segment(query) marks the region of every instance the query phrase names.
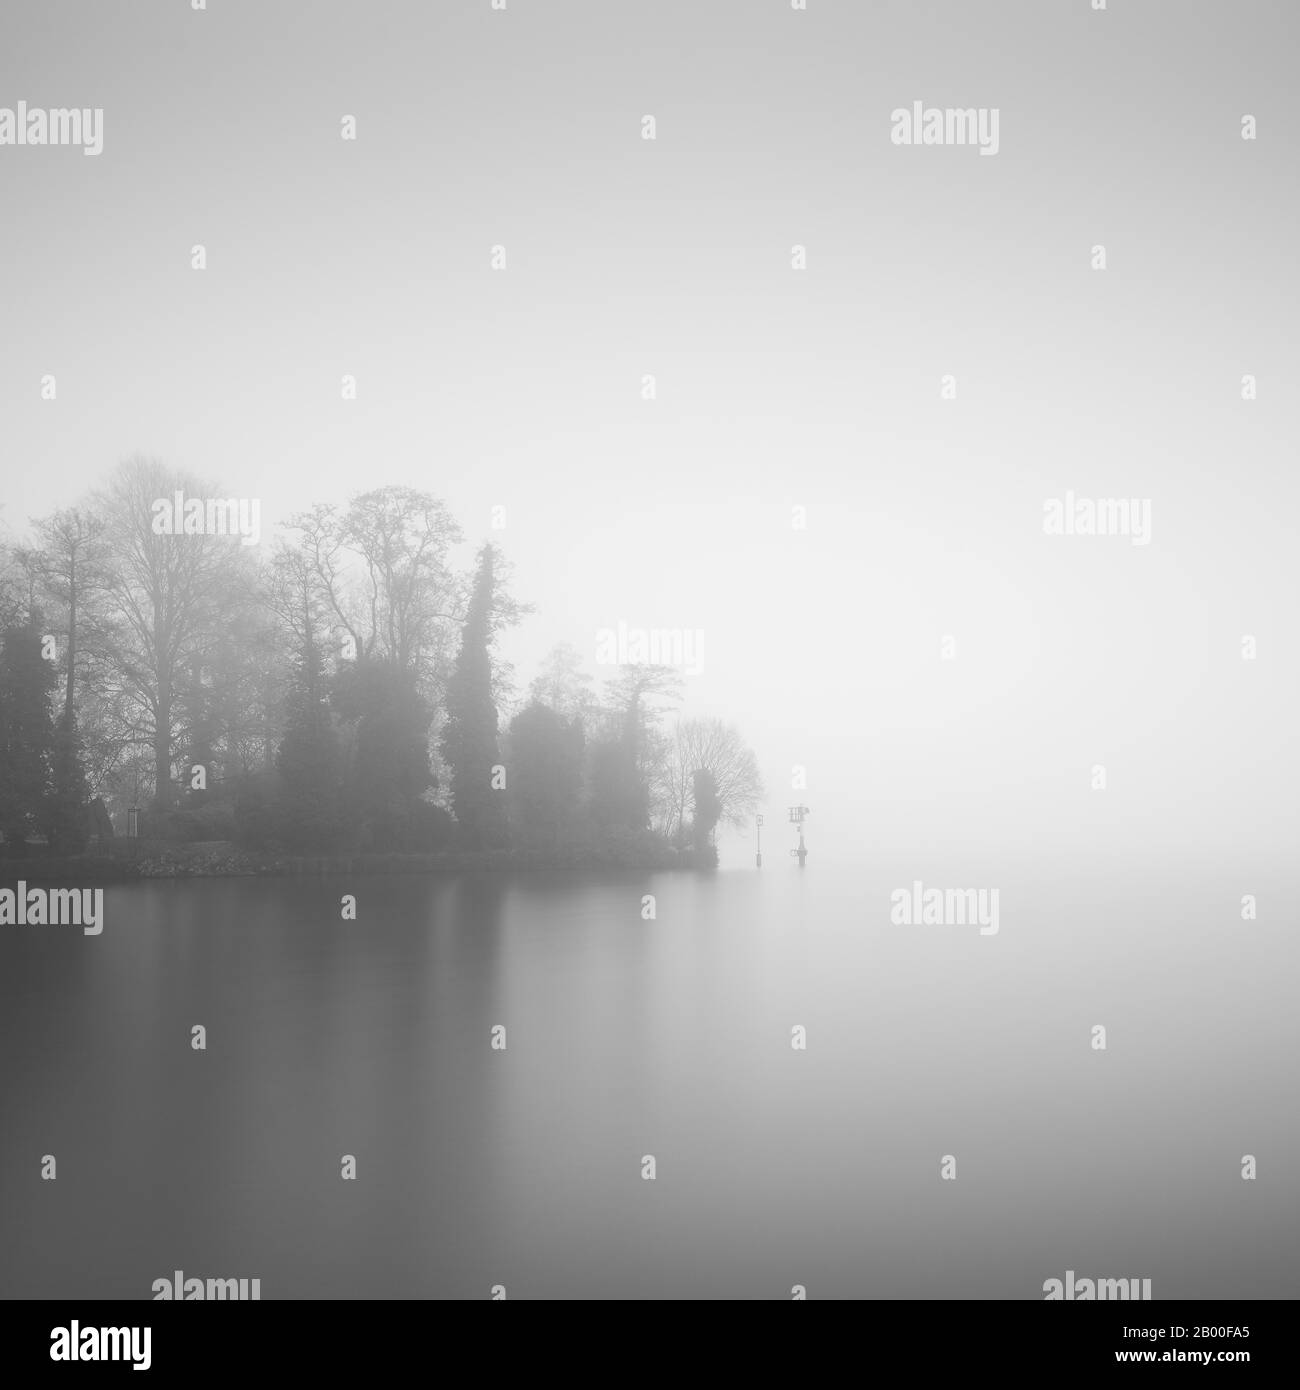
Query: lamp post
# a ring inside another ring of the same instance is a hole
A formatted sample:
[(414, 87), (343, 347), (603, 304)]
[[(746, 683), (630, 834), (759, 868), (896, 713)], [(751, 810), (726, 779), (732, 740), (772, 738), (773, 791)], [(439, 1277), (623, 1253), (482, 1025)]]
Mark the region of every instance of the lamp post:
[(762, 864), (761, 845), (761, 829), (764, 823), (763, 816), (760, 814), (756, 816), (756, 835), (757, 839), (756, 852), (756, 867), (761, 868)]

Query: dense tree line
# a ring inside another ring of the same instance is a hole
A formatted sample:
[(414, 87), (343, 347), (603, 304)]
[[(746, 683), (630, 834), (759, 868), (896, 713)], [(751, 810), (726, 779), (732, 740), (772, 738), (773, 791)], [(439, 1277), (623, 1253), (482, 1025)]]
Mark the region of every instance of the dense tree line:
[(44, 842), (58, 853), (78, 853), (98, 826), (88, 808), (102, 808), (122, 832), (128, 807), (140, 808), (140, 835), (150, 839), (231, 840), (293, 852), (517, 848), (543, 860), (573, 849), (648, 838), (708, 856), (718, 823), (742, 824), (763, 792), (755, 760), (734, 729), (718, 720), (666, 720), (682, 694), (676, 673), (658, 666), (625, 666), (598, 691), (572, 647), (556, 647), (521, 701), (496, 650), (497, 636), (529, 611), (510, 594), (510, 567), (498, 546), (483, 544), (470, 573), (457, 572), (451, 557), (463, 534), (440, 500), (409, 487), (384, 486), (295, 516), (260, 557), (235, 534), (158, 532), (157, 499), (217, 497), (221, 490), (152, 460), (134, 457), (78, 505), (33, 521), (28, 543), (0, 538), (0, 835), (10, 853)]

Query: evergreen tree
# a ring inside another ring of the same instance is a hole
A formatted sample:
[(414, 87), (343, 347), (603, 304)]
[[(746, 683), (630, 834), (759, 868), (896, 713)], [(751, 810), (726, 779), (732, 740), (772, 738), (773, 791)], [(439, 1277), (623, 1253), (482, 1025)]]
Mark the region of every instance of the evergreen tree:
[(551, 851), (562, 850), (574, 831), (582, 788), (584, 740), (580, 720), (569, 721), (545, 705), (535, 702), (515, 717), (510, 726), (509, 755), (509, 802), (513, 843), (527, 848)]
[(693, 773), (693, 800), (694, 814), (692, 826), (693, 845), (696, 855), (703, 859), (710, 856), (716, 864), (716, 852), (712, 844), (713, 833), (724, 807), (719, 799), (713, 773), (703, 768)]
[(419, 828), (427, 805), (422, 796), (435, 784), (429, 761), (429, 711), (417, 693), (415, 673), (397, 668), (385, 660), (365, 659), (339, 673), (331, 705), (353, 728), (344, 785), (347, 816), (360, 821), (362, 849), (419, 849)]
[(87, 817), (89, 794), (82, 762), (82, 747), (74, 720), (65, 716), (59, 722), (53, 736), (51, 754), (51, 788), (45, 816), (45, 828), (51, 846), (60, 854), (78, 854), (84, 850), (87, 840)]
[(7, 841), (22, 843), (35, 832), (48, 811), (54, 743), (50, 701), (58, 680), (53, 666), (42, 654), (42, 636), (31, 622), (7, 629), (0, 645), (0, 832)]
[(286, 697), (286, 726), (275, 760), (281, 783), (276, 809), (276, 835), (292, 848), (326, 849), (335, 847), (343, 837), (342, 760), (339, 737), (325, 702), (323, 674), (319, 646), (309, 638), (298, 655)]
[(324, 697), (324, 681), (319, 647), (309, 639), (295, 661), (289, 689), (286, 696), (286, 726), (277, 756), (277, 766), (289, 794), (296, 798), (313, 799), (325, 797), (337, 789), (339, 766), (339, 744)]
[(649, 788), (638, 767), (636, 714), (631, 710), (621, 717), (622, 728), (618, 737), (597, 743), (593, 750), (592, 769), (591, 816), (596, 827), (641, 831), (647, 827), (649, 816)]
[(447, 687), (446, 704), (447, 719), (441, 737), (441, 752), (451, 770), (451, 802), (462, 842), (473, 849), (496, 846), (505, 843), (505, 804), (501, 790), (493, 788), (493, 767), (499, 764), (498, 713), (494, 698), (491, 648), (497, 624), (497, 552), (489, 542), (480, 551), (458, 656)]

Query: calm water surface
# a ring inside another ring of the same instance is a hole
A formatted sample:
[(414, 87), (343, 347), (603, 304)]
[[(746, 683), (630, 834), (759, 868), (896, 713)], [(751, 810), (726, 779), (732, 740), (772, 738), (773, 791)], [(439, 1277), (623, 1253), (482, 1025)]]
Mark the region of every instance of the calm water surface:
[[(1182, 872), (1003, 881), (998, 936), (970, 927), (896, 927), (889, 922), (889, 891), (911, 877), (815, 863), (802, 873), (776, 856), (772, 867), (695, 875), (225, 879), (109, 887), (103, 936), (50, 927), (0, 928), (0, 1030), (4, 1069), (0, 1151), (0, 1295), (147, 1298), (160, 1276), (260, 1277), (264, 1297), (487, 1297), (496, 1283), (515, 1297), (786, 1297), (797, 1282), (813, 1297), (1038, 1297), (1051, 1276), (1151, 1277), (1155, 1298), (1300, 1295), (1300, 1210), (1295, 923), (1242, 924), (1217, 872), (1198, 885)], [(339, 920), (342, 893), (357, 895), (358, 921)], [(1244, 1153), (1259, 1157), (1259, 1181), (1240, 1181)], [(41, 1155), (56, 1155), (57, 1180), (40, 1180)], [(357, 1181), (340, 1180), (342, 1155), (356, 1155)], [(191, 1050), (192, 1025), (207, 1027), (207, 1051)], [(1095, 1023), (1109, 1029), (1105, 1053), (1090, 1048)], [(657, 897), (657, 919), (642, 920), (642, 894)], [(958, 1180), (940, 1181), (940, 1159), (951, 1154)], [(656, 1181), (641, 1180), (643, 1155), (655, 1156)], [(791, 1049), (794, 1026), (807, 1028), (807, 1051)], [(506, 1027), (507, 1050), (491, 1049), (493, 1026)], [(984, 882), (953, 870), (951, 887)]]

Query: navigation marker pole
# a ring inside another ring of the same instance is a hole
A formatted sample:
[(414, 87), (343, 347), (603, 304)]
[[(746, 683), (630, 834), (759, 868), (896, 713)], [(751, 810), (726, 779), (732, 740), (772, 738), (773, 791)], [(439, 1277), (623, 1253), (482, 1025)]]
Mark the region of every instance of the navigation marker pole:
[(801, 804), (801, 805), (789, 808), (789, 821), (798, 827), (799, 842), (797, 849), (790, 850), (791, 856), (798, 856), (800, 869), (804, 867), (808, 851), (805, 846), (802, 827), (804, 819), (810, 814), (809, 808)]

